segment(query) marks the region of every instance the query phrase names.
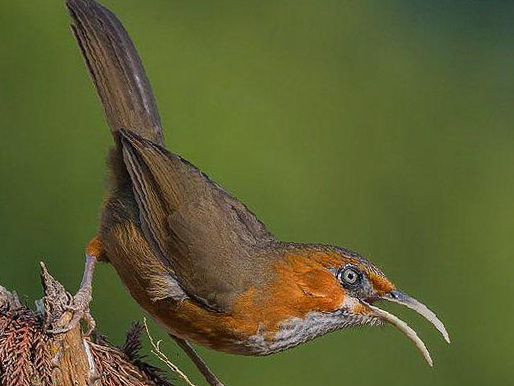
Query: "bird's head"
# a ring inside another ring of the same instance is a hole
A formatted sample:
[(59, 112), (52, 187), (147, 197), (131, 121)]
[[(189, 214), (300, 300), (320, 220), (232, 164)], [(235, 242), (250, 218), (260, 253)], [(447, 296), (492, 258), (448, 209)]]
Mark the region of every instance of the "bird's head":
[[(267, 293), (271, 294), (277, 306), (267, 308), (268, 315), (275, 313), (280, 316), (280, 327), (273, 340), (280, 350), (303, 342), (328, 332), (347, 327), (370, 325), (392, 324), (409, 338), (422, 353), (429, 365), (433, 364), (425, 345), (413, 329), (397, 317), (378, 307), (376, 303), (384, 300), (398, 303), (416, 311), (430, 321), (449, 343), (449, 336), (443, 324), (432, 311), (423, 304), (400, 290), (374, 265), (356, 253), (341, 248), (310, 245), (288, 245), (281, 258), (275, 265), (275, 278), (271, 287)], [(282, 302), (276, 303), (277, 298)]]

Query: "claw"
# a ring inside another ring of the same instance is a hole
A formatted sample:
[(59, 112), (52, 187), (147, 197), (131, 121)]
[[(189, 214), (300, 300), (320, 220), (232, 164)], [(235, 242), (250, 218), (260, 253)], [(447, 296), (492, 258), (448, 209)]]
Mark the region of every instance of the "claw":
[(94, 255), (87, 253), (83, 278), (79, 290), (75, 295), (70, 303), (66, 308), (67, 311), (72, 313), (71, 319), (66, 322), (62, 320), (69, 317), (66, 312), (56, 324), (57, 325), (63, 324), (63, 326), (48, 330), (48, 333), (53, 334), (60, 334), (68, 332), (80, 324), (81, 320), (85, 320), (87, 328), (83, 336), (90, 336), (96, 325), (94, 318), (91, 316), (89, 306), (92, 299), (92, 281), (94, 266), (96, 262), (96, 258)]
[[(83, 336), (89, 336), (95, 328), (96, 323), (90, 312), (89, 305), (92, 299), (91, 291), (91, 287), (89, 286), (85, 288), (81, 288), (73, 298), (72, 303), (66, 307), (66, 311), (72, 312), (72, 317), (64, 326), (48, 330), (49, 333), (54, 334), (60, 334), (68, 332), (77, 326), (83, 320), (85, 320), (87, 328)], [(56, 323), (59, 324), (60, 321)]]

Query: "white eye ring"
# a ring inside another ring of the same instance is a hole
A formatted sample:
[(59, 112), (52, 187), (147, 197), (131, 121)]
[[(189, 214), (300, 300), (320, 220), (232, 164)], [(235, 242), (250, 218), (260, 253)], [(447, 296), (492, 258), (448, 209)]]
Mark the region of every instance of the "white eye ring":
[(350, 285), (354, 285), (358, 283), (360, 280), (360, 274), (355, 268), (349, 267), (344, 269), (340, 275), (341, 280), (345, 283)]

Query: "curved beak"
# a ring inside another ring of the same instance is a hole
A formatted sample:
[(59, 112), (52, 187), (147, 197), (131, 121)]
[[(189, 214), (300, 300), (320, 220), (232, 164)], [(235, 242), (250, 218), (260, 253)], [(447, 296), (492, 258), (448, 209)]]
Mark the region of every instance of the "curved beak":
[(403, 305), (415, 311), (426, 319), (433, 324), (436, 329), (441, 333), (447, 343), (450, 343), (450, 338), (448, 333), (443, 323), (439, 319), (434, 312), (430, 310), (427, 306), (410, 296), (397, 290), (393, 290), (385, 295), (382, 299), (383, 299)]
[[(415, 311), (424, 317), (433, 324), (436, 329), (441, 333), (446, 341), (450, 344), (450, 338), (443, 324), (431, 310), (423, 304), (410, 296), (397, 290), (392, 290), (380, 298), (382, 299), (401, 304)], [(393, 325), (406, 335), (420, 351), (429, 365), (433, 367), (433, 362), (430, 356), (430, 354), (423, 341), (418, 337), (417, 333), (402, 320), (386, 311), (367, 303), (366, 304), (372, 311), (375, 316)]]

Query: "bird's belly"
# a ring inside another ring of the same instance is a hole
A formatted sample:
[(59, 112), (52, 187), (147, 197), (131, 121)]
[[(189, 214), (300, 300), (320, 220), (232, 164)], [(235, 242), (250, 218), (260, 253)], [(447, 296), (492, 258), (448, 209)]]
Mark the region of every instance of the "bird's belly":
[[(340, 329), (343, 318), (342, 314), (330, 314), (314, 311), (307, 314), (305, 318), (288, 318), (275, 327), (264, 321), (259, 322), (247, 320), (248, 318), (229, 315), (215, 315), (198, 307), (194, 302), (187, 300), (178, 306), (163, 302), (159, 305), (163, 308), (154, 313), (154, 317), (172, 334), (193, 342), (218, 350), (234, 354), (263, 356), (283, 351), (335, 330)], [(171, 311), (170, 307), (175, 307)]]
[[(139, 250), (143, 240), (137, 240), (140, 242), (119, 244), (117, 248), (111, 248), (116, 244), (110, 243), (111, 251), (107, 253), (108, 259), (116, 270), (124, 285), (132, 296), (147, 313), (171, 334), (181, 338), (216, 350), (239, 355), (266, 355), (299, 344), (290, 340), (281, 344), (276, 344), (276, 337), (282, 337), (274, 328), (267, 328), (266, 317), (264, 313), (249, 312), (245, 309), (235, 313), (219, 313), (203, 307), (198, 303), (190, 299), (176, 300), (169, 296), (165, 296), (167, 291), (165, 280), (166, 272), (155, 256), (150, 261), (145, 251)], [(260, 318), (255, 318), (256, 314), (260, 314)], [(133, 249), (128, 251), (131, 245)], [(145, 255), (145, 259), (140, 258)]]

